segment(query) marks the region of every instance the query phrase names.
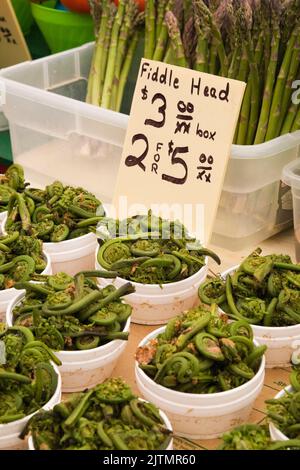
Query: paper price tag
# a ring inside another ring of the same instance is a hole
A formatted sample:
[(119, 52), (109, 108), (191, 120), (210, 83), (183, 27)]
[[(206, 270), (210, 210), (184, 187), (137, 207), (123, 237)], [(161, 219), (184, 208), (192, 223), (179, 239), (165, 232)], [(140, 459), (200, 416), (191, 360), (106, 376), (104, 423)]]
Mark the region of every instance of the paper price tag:
[(18, 22), (10, 0), (0, 0), (1, 5), (0, 6), (0, 68), (7, 67), (27, 60), (31, 60), (31, 56)]
[(130, 215), (142, 204), (148, 209), (152, 209), (155, 214), (164, 216), (166, 207), (180, 205), (186, 213), (182, 220), (193, 233), (199, 234), (199, 221), (195, 211), (201, 207), (204, 211), (204, 225), (201, 238), (205, 243), (209, 242), (218, 205), (233, 138), (245, 88), (245, 83), (144, 59), (143, 58), (139, 72), (117, 181), (114, 202), (120, 216), (120, 200), (125, 197)]

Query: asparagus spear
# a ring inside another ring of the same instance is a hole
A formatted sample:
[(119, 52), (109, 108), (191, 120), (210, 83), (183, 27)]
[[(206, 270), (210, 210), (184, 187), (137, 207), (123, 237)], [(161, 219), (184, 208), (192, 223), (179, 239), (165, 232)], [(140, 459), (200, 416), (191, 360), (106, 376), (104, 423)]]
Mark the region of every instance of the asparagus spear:
[(233, 52), (238, 44), (236, 43), (237, 37), (237, 24), (235, 8), (232, 0), (220, 0), (219, 5), (214, 14), (214, 19), (222, 35), (223, 40), (225, 49), (228, 55), (228, 59), (232, 59)]
[(126, 83), (132, 62), (135, 51), (139, 40), (140, 35), (139, 31), (135, 31), (132, 38), (131, 38), (129, 46), (124, 64), (122, 70), (119, 83), (117, 100), (116, 109), (118, 111), (120, 111)]
[(208, 66), (209, 73), (216, 74), (218, 66), (217, 59), (219, 59), (220, 63), (221, 71), (221, 75), (226, 76), (228, 71), (228, 60), (224, 46), (222, 37), (221, 33), (211, 12), (202, 0), (194, 0), (194, 8), (199, 17), (201, 16), (209, 18), (209, 24), (212, 36), (210, 49), (209, 60), (209, 68)]
[(220, 75), (226, 77), (228, 73), (229, 62), (228, 59), (225, 49), (221, 33), (214, 19), (213, 15), (210, 16), (211, 24), (213, 39), (213, 43), (215, 40), (217, 47), (217, 52), (220, 63)]
[(196, 53), (194, 65), (194, 70), (202, 72), (208, 72), (208, 64), (209, 44), (210, 30), (209, 25), (210, 19), (205, 10), (201, 15), (199, 9), (197, 9), (197, 5), (195, 5), (195, 29), (198, 37), (196, 49)]
[(300, 63), (300, 33), (299, 37), (296, 42), (294, 50), (292, 56), (290, 67), (285, 86), (281, 103), (281, 115), (279, 120), (278, 129), (281, 129), (284, 119), (288, 110), (291, 99), (292, 93), (293, 91), (292, 86), (298, 71)]
[(111, 109), (115, 110), (117, 105), (117, 98), (121, 72), (123, 63), (125, 59), (128, 40), (134, 26), (135, 19), (138, 13), (138, 7), (135, 0), (129, 0), (126, 5), (123, 24), (122, 25), (120, 31), (116, 61), (115, 66), (113, 88), (112, 98), (111, 105)]
[(185, 25), (188, 21), (189, 21), (192, 16), (193, 18), (193, 1), (191, 0), (183, 0), (183, 21)]
[(100, 26), (101, 17), (102, 13), (103, 3), (105, 3), (100, 1), (102, 0), (89, 0), (90, 12), (93, 19), (95, 30), (95, 36), (97, 36)]
[(111, 35), (111, 40), (108, 58), (106, 74), (103, 88), (103, 92), (101, 102), (101, 106), (105, 108), (110, 108), (112, 92), (113, 85), (114, 71), (116, 62), (117, 52), (118, 45), (119, 33), (122, 23), (124, 17), (125, 7), (126, 3), (125, 0), (119, 0), (119, 4), (116, 16), (114, 22)]
[(250, 76), (251, 84), (251, 106), (247, 134), (246, 141), (246, 145), (251, 145), (254, 139), (257, 127), (259, 117), (260, 103), (260, 85), (258, 71), (256, 63), (251, 59), (250, 66), (251, 72)]
[(169, 0), (167, 4), (166, 9), (164, 15), (164, 19), (162, 24), (160, 30), (159, 36), (157, 36), (157, 42), (153, 57), (153, 60), (162, 61), (164, 58), (166, 52), (168, 41), (168, 29), (167, 25), (165, 21), (165, 15), (166, 11), (172, 11), (172, 10), (174, 6), (174, 0)]
[(246, 140), (248, 124), (250, 112), (251, 104), (251, 99), (252, 83), (250, 79), (247, 84), (247, 85), (244, 97), (240, 114), (239, 118), (237, 140), (237, 144), (240, 145), (244, 145)]
[(282, 99), (289, 70), (291, 62), (293, 52), (296, 41), (300, 33), (300, 29), (298, 24), (294, 29), (288, 42), (287, 47), (281, 67), (278, 75), (274, 92), (272, 102), (269, 121), (266, 136), (267, 141), (272, 139), (278, 136), (280, 128), (281, 104)]
[(241, 60), (238, 73), (237, 79), (241, 81), (247, 81), (247, 78), (249, 74), (249, 63), (248, 58), (247, 49), (246, 45), (243, 44), (242, 47), (242, 51)]
[(227, 14), (231, 17), (231, 26), (229, 31), (228, 31), (230, 47), (231, 51), (230, 63), (228, 71), (228, 77), (234, 79), (238, 77), (241, 59), (241, 49), (240, 32), (237, 23), (235, 14), (233, 10), (233, 5)]
[(255, 50), (255, 54), (254, 59), (258, 67), (260, 67), (263, 65), (264, 51), (264, 37), (265, 33), (262, 29), (259, 34), (258, 40), (256, 44)]
[(254, 143), (257, 144), (264, 142), (267, 130), (271, 105), (272, 95), (274, 87), (275, 81), (278, 58), (280, 39), (280, 32), (279, 25), (277, 20), (275, 20), (273, 30), (270, 59), (265, 87), (264, 89), (263, 100), (257, 130)]
[(195, 29), (195, 23), (194, 18), (195, 17), (191, 16), (190, 17), (185, 24), (183, 33), (183, 37), (182, 37), (185, 54), (185, 55), (190, 66), (192, 68), (195, 61), (195, 54), (197, 43), (197, 37)]
[(299, 130), (300, 130), (300, 105), (298, 105), (298, 111), (295, 118), (293, 125), (291, 129), (291, 133), (292, 132)]
[(210, 10), (213, 12), (217, 10), (220, 4), (220, 0), (207, 0), (207, 4), (208, 4)]
[(156, 36), (157, 42), (158, 42), (163, 25), (164, 21), (164, 18), (166, 10), (168, 4), (168, 0), (161, 0), (157, 2), (157, 12), (156, 31)]
[(282, 38), (283, 46), (285, 47), (289, 40), (291, 32), (295, 27), (299, 19), (300, 4), (300, 0), (286, 0), (284, 3), (284, 8), (282, 16)]
[[(101, 6), (97, 4), (99, 0), (89, 0), (89, 4), (92, 18), (93, 18), (94, 23), (95, 37), (97, 41), (97, 39), (99, 30), (101, 15), (101, 11), (102, 13)], [(94, 47), (93, 53), (90, 70), (88, 78), (86, 101), (87, 103), (91, 103), (92, 90), (94, 74), (93, 71), (94, 60), (95, 60), (96, 49)]]
[(101, 92), (101, 67), (102, 55), (104, 47), (105, 37), (110, 10), (108, 5), (108, 1), (104, 1), (102, 7), (103, 8), (102, 13), (99, 32), (95, 47), (95, 52), (90, 75), (92, 80), (91, 95), (90, 103), (96, 105), (100, 106)]
[(145, 50), (144, 54), (146, 59), (152, 59), (154, 54), (156, 42), (156, 13), (155, 4), (154, 0), (147, 0), (145, 14), (146, 12), (146, 27), (145, 46)]
[(293, 124), (296, 118), (298, 107), (300, 105), (293, 103), (292, 103), (289, 108), (288, 112), (283, 123), (283, 125), (281, 131), (281, 135), (284, 135), (291, 132), (293, 128)]
[(242, 47), (242, 52), (240, 65), (238, 74), (237, 79), (241, 81), (247, 81), (249, 73), (249, 45), (251, 41), (250, 31), (251, 29), (251, 18), (246, 15), (246, 11), (243, 5), (237, 10), (237, 24), (239, 29), (240, 45), (241, 49)]
[(239, 66), (241, 59), (240, 48), (236, 47), (233, 52), (228, 72), (228, 77), (232, 79), (236, 78), (239, 72)]
[(117, 9), (114, 3), (109, 4), (109, 9), (107, 25), (105, 35), (103, 48), (103, 52), (101, 57), (100, 80), (100, 89), (101, 91), (100, 102), (101, 104), (102, 97), (102, 93), (104, 85), (106, 74), (108, 58), (110, 48), (111, 36), (113, 26), (115, 17), (116, 15)]
[(180, 31), (184, 30), (183, 29), (183, 0), (174, 0), (174, 6), (172, 10), (177, 20), (178, 26)]
[(92, 92), (94, 76), (94, 64), (96, 52), (95, 48), (94, 47), (92, 58), (90, 70), (88, 78), (87, 90), (86, 99), (86, 103), (91, 104), (92, 102)]
[(174, 55), (175, 61), (175, 65), (186, 67), (187, 63), (182, 42), (180, 31), (178, 26), (178, 22), (174, 14), (170, 11), (168, 11), (165, 16), (165, 20), (167, 25), (171, 42), (171, 47)]
[(168, 48), (164, 57), (164, 58), (163, 62), (167, 64), (174, 65), (175, 63), (174, 52), (172, 47), (170, 43), (168, 47)]

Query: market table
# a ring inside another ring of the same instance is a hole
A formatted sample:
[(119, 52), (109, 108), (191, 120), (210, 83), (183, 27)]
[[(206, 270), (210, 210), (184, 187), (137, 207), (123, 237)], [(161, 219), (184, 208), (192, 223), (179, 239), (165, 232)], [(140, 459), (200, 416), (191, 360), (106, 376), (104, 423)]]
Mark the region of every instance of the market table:
[[(260, 423), (264, 421), (266, 415), (264, 403), (266, 399), (273, 398), (278, 391), (289, 384), (289, 376), (290, 370), (285, 368), (278, 368), (276, 369), (266, 369), (265, 383), (262, 392), (256, 401), (250, 417), (249, 422), (254, 423)], [(145, 326), (132, 324), (131, 329), (129, 342), (125, 351), (112, 375), (123, 377), (132, 387), (137, 394), (138, 390), (135, 382), (134, 367), (134, 357), (137, 346), (141, 340), (159, 326)], [(265, 241), (260, 244), (264, 254), (277, 253), (289, 254), (294, 260), (294, 234), (292, 228), (275, 236)], [(220, 255), (222, 262), (219, 271), (221, 272), (241, 262), (242, 258), (249, 254), (253, 250), (250, 248), (237, 252), (231, 252), (212, 245), (212, 248)], [(174, 445), (176, 449), (195, 449), (202, 450), (215, 449), (218, 445), (219, 439), (210, 440), (192, 441), (186, 439), (176, 438)], [(212, 273), (216, 274), (215, 266), (214, 264)], [(253, 245), (253, 249), (258, 248)]]

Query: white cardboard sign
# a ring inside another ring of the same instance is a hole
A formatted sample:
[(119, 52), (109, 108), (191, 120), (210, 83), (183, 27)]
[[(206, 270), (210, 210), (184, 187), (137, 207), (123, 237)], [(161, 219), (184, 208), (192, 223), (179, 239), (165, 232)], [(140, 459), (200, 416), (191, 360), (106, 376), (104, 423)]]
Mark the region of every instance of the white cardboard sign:
[(0, 0), (0, 68), (8, 67), (27, 60), (31, 60), (31, 56), (21, 30), (10, 0)]
[[(141, 203), (148, 209), (152, 209), (155, 215), (165, 216), (158, 207), (177, 204), (190, 208), (189, 220), (183, 219), (190, 231), (197, 234), (202, 233), (202, 242), (209, 243), (218, 205), (239, 113), (245, 88), (245, 83), (158, 62), (142, 59), (130, 116), (114, 198), (114, 203), (117, 209), (120, 204), (120, 198), (126, 196), (128, 208)], [(193, 210), (201, 205), (204, 209), (204, 226), (199, 232), (199, 224)]]

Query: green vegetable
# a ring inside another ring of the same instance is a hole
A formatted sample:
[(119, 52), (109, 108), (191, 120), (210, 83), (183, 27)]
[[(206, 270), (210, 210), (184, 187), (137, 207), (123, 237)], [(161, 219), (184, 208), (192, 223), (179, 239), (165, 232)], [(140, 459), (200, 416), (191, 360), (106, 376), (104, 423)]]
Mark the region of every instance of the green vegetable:
[(225, 280), (220, 277), (209, 279), (199, 287), (199, 297), (202, 302), (209, 305), (217, 303), (222, 309), (224, 305), (227, 315), (234, 319), (254, 325), (262, 325), (268, 327), (279, 327), (300, 324), (300, 265), (293, 263), (288, 255), (274, 254), (263, 256), (259, 247), (243, 261), (233, 274), (227, 276)]
[(44, 349), (44, 344), (41, 353), (40, 344), (32, 339), (34, 339), (31, 331), (25, 327), (22, 326), (9, 328), (1, 333), (1, 338), (0, 340), (4, 347), (5, 361), (0, 367), (0, 423), (5, 424), (18, 420), (35, 412), (48, 402), (56, 390), (58, 377), (53, 367), (49, 362), (51, 360), (60, 363), (51, 351)]
[(245, 424), (235, 428), (227, 433), (223, 434), (222, 439), (222, 443), (217, 450), (266, 450), (271, 444), (271, 439), (269, 433), (268, 426), (262, 426), (255, 424)]
[(284, 441), (272, 441), (269, 432), (268, 426), (255, 424), (244, 424), (222, 435), (222, 442), (217, 450), (300, 450), (300, 439), (291, 439)]
[(292, 393), (286, 392), (284, 396), (280, 398), (268, 400), (266, 401), (267, 407), (267, 413), (269, 418), (280, 431), (290, 439), (300, 439), (300, 392), (293, 389)]
[(17, 231), (13, 231), (8, 235), (0, 236), (0, 271), (1, 275), (0, 284), (0, 290), (7, 289), (15, 286), (21, 282), (26, 282), (43, 271), (46, 267), (46, 262), (44, 258), (43, 250), (41, 241), (32, 236), (22, 235)]
[(158, 450), (167, 448), (172, 436), (170, 432), (164, 425), (157, 409), (154, 405), (140, 400), (133, 395), (131, 389), (122, 379), (112, 378), (88, 391), (71, 396), (65, 402), (55, 406), (53, 411), (41, 412), (35, 415), (30, 421), (22, 433), (23, 439), (27, 434), (32, 433), (34, 445), (37, 450)]
[[(3, 243), (13, 247), (14, 237), (17, 237), (17, 233), (21, 236), (29, 236), (35, 239), (37, 238), (45, 242), (51, 242), (55, 243), (81, 236), (95, 230), (95, 226), (106, 215), (101, 202), (95, 196), (84, 189), (79, 187), (64, 186), (61, 182), (55, 181), (43, 190), (32, 188), (27, 185), (23, 184), (16, 190), (12, 190), (5, 198), (7, 202), (5, 208), (8, 212), (6, 226), (7, 236), (3, 238)], [(2, 187), (0, 179), (0, 211), (1, 209), (1, 188), (7, 191), (7, 186)], [(1, 181), (6, 182), (8, 178), (6, 175)], [(12, 167), (12, 174), (15, 174), (14, 165)]]
[(48, 348), (55, 350), (81, 350), (92, 349), (105, 344), (116, 339), (128, 340), (128, 333), (123, 331), (127, 320), (131, 314), (131, 306), (121, 301), (122, 297), (134, 291), (131, 284), (127, 283), (117, 290), (111, 285), (102, 289), (90, 278), (102, 277), (103, 271), (86, 271), (78, 274), (74, 277), (61, 273), (41, 278), (39, 284), (27, 282), (19, 283), (15, 286), (26, 291), (26, 295), (14, 309), (13, 314), (13, 322), (21, 331), (24, 325), (30, 327), (31, 341), (36, 340), (34, 345), (40, 352), (43, 347), (51, 354)]
[[(97, 254), (98, 262), (104, 269), (118, 272), (118, 276), (136, 282), (146, 284), (163, 284), (183, 280), (197, 273), (205, 264), (205, 256), (210, 256), (220, 264), (220, 260), (215, 253), (202, 247), (200, 243), (190, 237), (185, 228), (181, 224), (156, 217), (150, 211), (147, 216), (138, 216), (121, 221), (116, 221), (117, 234), (102, 243)], [(106, 225), (106, 229), (109, 233), (109, 219)]]
[(145, 36), (143, 57), (163, 62), (246, 82), (247, 85), (235, 135), (234, 143), (241, 145), (259, 144), (289, 132), (293, 132), (300, 129), (300, 103), (292, 102), (293, 84), (299, 77), (300, 53), (300, 28), (298, 15), (299, 7), (299, 0), (290, 0), (285, 2), (266, 0), (258, 2), (207, 0), (147, 0), (144, 14), (139, 14), (134, 0), (119, 3), (118, 9), (108, 1), (99, 3), (91, 0), (99, 13), (95, 15), (96, 41), (89, 79), (87, 102), (119, 111), (126, 83), (136, 49), (140, 28)]
[(125, 87), (136, 48), (139, 28), (143, 20), (143, 15), (140, 14), (135, 0), (121, 0), (117, 8), (110, 1), (106, 0), (101, 2), (101, 6), (98, 7), (98, 13), (95, 18), (96, 38), (95, 47), (91, 65), (88, 83), (88, 89), (86, 101), (94, 105), (112, 109), (116, 111), (120, 111)]
[[(235, 388), (245, 383), (255, 375), (259, 367), (265, 348), (255, 347), (252, 337), (241, 321), (229, 323), (225, 318), (219, 318), (214, 304), (209, 312), (202, 307), (190, 310), (168, 322), (164, 331), (149, 343), (139, 348), (136, 353), (136, 359), (141, 369), (158, 384), (176, 391), (191, 393), (216, 393)], [(234, 324), (238, 325), (233, 330), (245, 334), (240, 336), (231, 336)]]

